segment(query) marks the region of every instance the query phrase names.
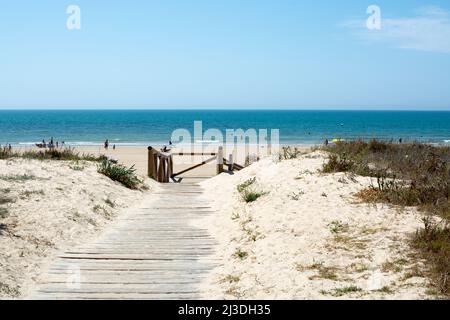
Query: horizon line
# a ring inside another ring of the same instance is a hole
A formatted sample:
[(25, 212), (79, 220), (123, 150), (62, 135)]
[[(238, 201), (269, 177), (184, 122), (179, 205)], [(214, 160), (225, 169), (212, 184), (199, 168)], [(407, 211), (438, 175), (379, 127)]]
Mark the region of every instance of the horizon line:
[(275, 108), (271, 107), (263, 108), (236, 108), (232, 107), (208, 108), (185, 108), (181, 107), (159, 108), (0, 108), (0, 111), (376, 111), (409, 112), (413, 111), (420, 112), (450, 112), (450, 108), (433, 108), (429, 109), (419, 108), (348, 108)]

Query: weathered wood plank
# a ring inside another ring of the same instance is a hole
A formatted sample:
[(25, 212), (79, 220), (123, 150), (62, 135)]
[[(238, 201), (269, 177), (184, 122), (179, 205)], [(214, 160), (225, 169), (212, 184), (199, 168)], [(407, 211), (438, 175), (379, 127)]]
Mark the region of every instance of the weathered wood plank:
[[(41, 279), (38, 289), (32, 297), (42, 299), (194, 299), (199, 297), (199, 285), (207, 276), (210, 271), (223, 262), (212, 257), (215, 247), (214, 238), (204, 229), (193, 227), (189, 222), (217, 212), (202, 198), (203, 188), (193, 182), (185, 185), (168, 183), (162, 186), (141, 208), (120, 217), (115, 224), (96, 241), (61, 252), (56, 260)], [(71, 279), (73, 270), (79, 270), (80, 280), (74, 288), (66, 282)]]

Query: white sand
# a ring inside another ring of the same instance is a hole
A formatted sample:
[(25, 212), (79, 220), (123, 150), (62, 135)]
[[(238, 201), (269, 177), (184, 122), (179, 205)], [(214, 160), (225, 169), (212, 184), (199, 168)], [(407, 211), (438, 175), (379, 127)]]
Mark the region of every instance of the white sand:
[[(0, 298), (16, 298), (25, 296), (38, 278), (39, 274), (52, 259), (58, 251), (82, 242), (86, 242), (93, 238), (116, 216), (133, 205), (137, 205), (144, 196), (151, 191), (140, 191), (130, 190), (98, 173), (95, 164), (86, 162), (77, 163), (68, 161), (45, 161), (15, 159), (11, 160), (0, 160), (0, 194), (2, 199), (10, 199), (15, 202), (3, 203), (0, 207), (8, 210), (6, 217), (0, 218)], [(150, 189), (154, 189), (157, 184), (147, 180), (145, 184), (150, 184)], [(24, 174), (32, 178), (23, 180), (17, 179)]]
[[(410, 254), (411, 250), (408, 245), (408, 238), (421, 224), (421, 216), (413, 209), (402, 210), (385, 205), (370, 205), (362, 203), (354, 197), (354, 193), (370, 185), (370, 178), (359, 177), (351, 178), (342, 173), (325, 175), (317, 172), (327, 157), (322, 152), (315, 152), (297, 159), (276, 163), (269, 159), (265, 159), (233, 175), (224, 174), (202, 182), (218, 213), (202, 221), (200, 225), (207, 228), (216, 236), (218, 243), (216, 255), (222, 262), (203, 285), (204, 298), (276, 299), (344, 299), (352, 298), (373, 299), (407, 299), (426, 298), (427, 282), (417, 270), (423, 269), (423, 264)], [(235, 186), (252, 177), (257, 177), (256, 189), (270, 193), (247, 205), (239, 196)], [(356, 286), (358, 292), (346, 292), (340, 289)], [(238, 249), (249, 256), (242, 258), (235, 256)], [(331, 232), (333, 225), (338, 226), (338, 233)]]

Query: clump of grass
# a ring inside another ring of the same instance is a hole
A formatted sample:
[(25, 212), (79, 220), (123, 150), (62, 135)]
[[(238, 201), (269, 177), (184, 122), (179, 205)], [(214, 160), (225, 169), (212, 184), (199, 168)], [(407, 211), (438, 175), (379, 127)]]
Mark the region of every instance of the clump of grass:
[(0, 195), (0, 205), (11, 203), (15, 202), (16, 201), (12, 198), (8, 196), (2, 195)]
[(324, 266), (322, 262), (316, 262), (307, 268), (313, 270), (317, 270), (318, 274), (313, 276), (309, 277), (310, 280), (321, 279), (326, 279), (335, 281), (339, 279), (338, 278), (337, 272), (339, 269), (335, 267), (328, 267)]
[(241, 196), (243, 200), (247, 203), (253, 202), (255, 201), (262, 196), (267, 194), (267, 192), (260, 191), (253, 188), (251, 187), (255, 185), (256, 179), (255, 177), (245, 181), (237, 186), (237, 189)]
[(244, 201), (248, 203), (256, 201), (257, 199), (266, 194), (266, 192), (254, 191), (249, 191), (247, 190), (242, 193), (242, 197)]
[(391, 294), (395, 292), (390, 288), (388, 287), (390, 286), (385, 286), (375, 291), (388, 294)]
[(83, 171), (85, 168), (85, 166), (81, 164), (80, 163), (77, 159), (76, 161), (75, 161), (69, 165), (69, 169), (70, 168), (75, 171)]
[(244, 191), (256, 182), (256, 177), (252, 177), (254, 178), (251, 178), (238, 185), (237, 188), (238, 192), (241, 193)]
[(238, 283), (240, 280), (240, 276), (231, 275), (227, 275), (227, 276), (220, 280), (220, 283), (230, 283), (230, 284), (234, 283)]
[(135, 173), (136, 171), (133, 166), (128, 168), (120, 164), (115, 164), (107, 160), (104, 160), (99, 164), (97, 169), (99, 173), (103, 174), (108, 177), (114, 181), (118, 181), (125, 186), (130, 189), (138, 189), (142, 182)]
[(40, 189), (41, 190), (27, 190), (22, 192), (21, 195), (23, 197), (27, 198), (33, 195), (45, 195), (44, 190)]
[(291, 199), (295, 201), (301, 200), (300, 199), (303, 194), (304, 196), (304, 192), (302, 191), (300, 191), (296, 193), (294, 192), (289, 195), (290, 199)]
[(363, 290), (362, 289), (356, 286), (352, 285), (353, 286), (349, 286), (340, 288), (335, 288), (334, 291), (334, 295), (337, 296), (342, 296), (346, 294), (359, 292)]
[(348, 231), (349, 227), (348, 224), (345, 224), (340, 221), (336, 220), (334, 220), (327, 226), (330, 228), (330, 232), (334, 234), (338, 234), (339, 233)]
[(244, 251), (242, 251), (239, 247), (239, 250), (238, 248), (234, 254), (234, 257), (237, 258), (241, 259), (242, 260), (246, 259), (248, 257), (248, 253)]
[(36, 179), (36, 177), (32, 175), (24, 174), (21, 174), (17, 175), (0, 175), (0, 179), (5, 181), (14, 182), (23, 182)]
[(305, 154), (296, 147), (286, 146), (281, 148), (279, 156), (279, 160), (285, 160), (296, 159), (302, 155)]
[(0, 219), (4, 219), (8, 217), (9, 213), (8, 209), (6, 208), (0, 207)]
[(114, 204), (116, 203), (108, 198), (106, 198), (105, 201), (105, 203), (111, 207), (112, 208), (114, 208), (116, 204)]

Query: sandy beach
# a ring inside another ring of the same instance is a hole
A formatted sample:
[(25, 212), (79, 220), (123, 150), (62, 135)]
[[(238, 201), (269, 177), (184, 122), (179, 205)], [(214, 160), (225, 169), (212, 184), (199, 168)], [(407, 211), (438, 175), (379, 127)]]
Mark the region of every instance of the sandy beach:
[[(72, 148), (80, 154), (90, 154), (96, 156), (104, 155), (111, 159), (114, 159), (128, 167), (134, 166), (138, 175), (143, 177), (147, 176), (148, 154), (148, 146), (126, 146), (120, 145), (113, 149), (112, 144), (107, 150), (102, 146), (75, 146), (65, 145), (69, 148)], [(224, 146), (224, 156), (227, 160), (230, 154), (234, 155), (234, 161), (238, 164), (244, 165), (247, 153), (255, 160), (259, 150), (255, 147), (248, 147), (248, 149), (244, 146), (237, 145), (227, 150)], [(212, 157), (209, 155), (203, 156), (174, 156), (174, 171), (178, 172), (208, 159)], [(207, 178), (216, 175), (216, 160), (204, 165), (182, 175), (181, 177), (192, 177)], [(193, 152), (216, 153), (218, 149), (218, 145), (209, 145), (205, 146), (197, 145), (188, 145), (171, 149), (173, 153), (182, 152)], [(36, 147), (30, 147), (14, 147), (15, 151), (23, 152), (29, 150), (43, 150)], [(295, 147), (304, 152), (310, 149), (312, 145), (295, 145)], [(160, 150), (164, 145), (153, 145), (155, 149)], [(264, 153), (264, 147), (262, 147), (260, 153)]]

